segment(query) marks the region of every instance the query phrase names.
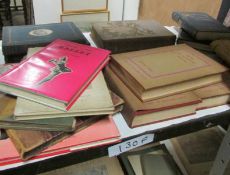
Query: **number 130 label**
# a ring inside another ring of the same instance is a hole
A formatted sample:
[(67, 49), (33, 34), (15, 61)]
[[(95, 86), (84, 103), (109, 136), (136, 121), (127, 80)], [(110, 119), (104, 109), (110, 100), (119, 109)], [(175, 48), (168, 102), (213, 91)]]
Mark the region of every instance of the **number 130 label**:
[(143, 135), (139, 137), (126, 141), (116, 145), (114, 145), (108, 148), (109, 157), (116, 156), (122, 153), (130, 150), (141, 146), (146, 144), (152, 142), (154, 138), (154, 134), (145, 134), (147, 135)]

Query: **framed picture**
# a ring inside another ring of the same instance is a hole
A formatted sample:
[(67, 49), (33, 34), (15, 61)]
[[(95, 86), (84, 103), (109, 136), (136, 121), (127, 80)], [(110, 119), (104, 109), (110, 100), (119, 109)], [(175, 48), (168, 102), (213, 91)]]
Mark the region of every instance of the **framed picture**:
[(62, 14), (61, 17), (61, 22), (72, 22), (78, 27), (83, 31), (81, 32), (89, 32), (91, 29), (92, 24), (96, 22), (107, 21), (111, 20), (110, 19), (110, 15), (109, 11), (96, 11), (94, 12), (88, 12), (76, 13)]
[(96, 11), (107, 10), (108, 4), (108, 0), (62, 0), (62, 12), (65, 13), (81, 12), (84, 11)]
[(105, 21), (109, 21), (109, 11), (101, 11), (99, 12), (88, 12), (76, 13), (62, 14), (61, 17), (61, 22), (68, 22), (66, 21), (73, 22), (90, 22)]

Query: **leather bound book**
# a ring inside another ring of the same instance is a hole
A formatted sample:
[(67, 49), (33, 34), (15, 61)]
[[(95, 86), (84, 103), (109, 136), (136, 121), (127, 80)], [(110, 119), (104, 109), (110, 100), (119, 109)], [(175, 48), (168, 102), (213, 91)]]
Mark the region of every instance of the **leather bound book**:
[(176, 22), (187, 32), (194, 38), (198, 40), (202, 40), (207, 41), (207, 40), (211, 41), (219, 39), (226, 38), (224, 39), (230, 38), (230, 29), (226, 27), (218, 21), (212, 17), (205, 13), (199, 12), (182, 12), (176, 11), (172, 13), (172, 19)]
[(93, 24), (92, 29), (92, 37), (98, 47), (105, 48), (112, 51), (112, 53), (118, 53), (130, 51), (139, 50), (169, 45), (175, 45), (176, 36), (161, 25), (157, 22), (152, 20), (139, 20), (137, 21), (123, 21), (105, 22), (101, 22)]
[(131, 52), (111, 55), (112, 59), (111, 60), (110, 66), (113, 71), (140, 100), (144, 102), (159, 98), (164, 97), (175, 94), (184, 92), (212, 84), (222, 81), (222, 73), (227, 71), (228, 68), (220, 64), (194, 49), (184, 44), (173, 46), (166, 46), (164, 47)]
[(7, 134), (13, 143), (17, 150), (21, 158), (24, 160), (30, 159), (31, 157), (35, 156), (47, 148), (61, 141), (77, 132), (78, 132), (89, 126), (102, 118), (104, 116), (96, 116), (98, 117), (77, 118), (76, 121), (76, 128), (74, 132), (59, 132), (39, 131), (21, 130), (7, 129), (6, 132)]
[(24, 55), (27, 53), (27, 49), (30, 47), (45, 46), (57, 39), (62, 39), (89, 45), (89, 43), (82, 33), (74, 23), (70, 22), (65, 22), (61, 23), (57, 23), (45, 24), (36, 25), (16, 26), (5, 26), (3, 27), (2, 36), (2, 50), (5, 57), (11, 57), (19, 55)]

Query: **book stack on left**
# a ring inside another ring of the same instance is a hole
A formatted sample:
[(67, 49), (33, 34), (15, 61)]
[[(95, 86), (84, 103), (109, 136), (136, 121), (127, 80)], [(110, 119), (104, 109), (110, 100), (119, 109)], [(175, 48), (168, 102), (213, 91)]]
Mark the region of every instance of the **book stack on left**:
[[(69, 140), (61, 143), (54, 149), (49, 150), (49, 154), (53, 150), (57, 150), (71, 146), (86, 143), (87, 143), (96, 138), (98, 143), (102, 137), (111, 139), (118, 142), (118, 132), (113, 122), (109, 116), (115, 112), (117, 105), (121, 104), (122, 100), (117, 96), (108, 90), (105, 80), (101, 71), (109, 60), (109, 51), (85, 45), (58, 39), (25, 59), (21, 63), (15, 64), (7, 64), (0, 67), (1, 71), (0, 80), (0, 104), (1, 108), (0, 115), (0, 128), (5, 129), (7, 134), (19, 153), (22, 159), (28, 159), (36, 155), (48, 147), (57, 143), (68, 137)], [(11, 149), (11, 151), (6, 151), (7, 154), (12, 154), (12, 148), (8, 145), (9, 141), (1, 142), (1, 144), (5, 145), (5, 149)], [(108, 132), (103, 134), (101, 131), (108, 126)], [(97, 136), (93, 137), (93, 132), (97, 133)], [(85, 132), (79, 135), (80, 130)], [(83, 138), (88, 134), (87, 138)]]

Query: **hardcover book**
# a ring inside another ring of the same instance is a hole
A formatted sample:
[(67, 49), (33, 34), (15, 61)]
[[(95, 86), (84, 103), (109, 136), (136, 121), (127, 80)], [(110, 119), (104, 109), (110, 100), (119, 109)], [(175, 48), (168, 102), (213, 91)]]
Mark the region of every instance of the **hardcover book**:
[(111, 55), (112, 59), (111, 60), (110, 67), (114, 72), (140, 100), (144, 102), (163, 97), (187, 91), (212, 84), (222, 81), (222, 73), (227, 71), (228, 69), (224, 66), (211, 59), (205, 55), (190, 47), (184, 44), (173, 46), (167, 46), (159, 48), (131, 52)]
[(87, 88), (90, 83), (107, 63), (109, 59), (109, 51), (63, 40), (56, 40), (19, 64), (9, 71), (0, 76), (0, 91), (17, 96), (21, 97), (65, 111), (70, 109), (77, 99), (83, 92)]
[(179, 30), (178, 28), (178, 33), (177, 44), (183, 44), (183, 43), (188, 45), (193, 48), (202, 52), (204, 51), (205, 52), (213, 52), (213, 51), (210, 45), (210, 41), (199, 41), (191, 37), (187, 32), (180, 28)]
[[(74, 117), (55, 119), (46, 119), (27, 121), (16, 121), (13, 117), (17, 99), (11, 96), (1, 93), (0, 94), (0, 104), (1, 108), (0, 115), (0, 128), (9, 129), (27, 129), (35, 130), (56, 131), (64, 131), (69, 132), (74, 130), (76, 125), (76, 122)], [(0, 75), (8, 71), (18, 64), (2, 64), (4, 65), (0, 65)]]
[(107, 156), (103, 157), (102, 157), (84, 162), (76, 164), (69, 166), (67, 166), (63, 168), (59, 168), (54, 170), (39, 174), (37, 175), (64, 175), (62, 174), (69, 175), (112, 175), (124, 175), (124, 173), (118, 159), (115, 157), (110, 158)]
[(37, 25), (15, 26), (5, 26), (3, 27), (2, 36), (2, 48), (4, 56), (9, 57), (9, 56), (24, 55), (27, 53), (27, 49), (30, 47), (45, 46), (57, 39), (61, 39), (89, 45), (89, 43), (80, 30), (71, 22), (65, 22), (61, 23), (43, 24)]
[(207, 40), (211, 41), (219, 39), (225, 39), (230, 38), (230, 29), (226, 27), (218, 21), (212, 17), (205, 13), (199, 12), (182, 12), (176, 11), (172, 13), (172, 19), (176, 22), (187, 32), (194, 38), (198, 40)]
[(63, 118), (57, 119), (56, 118), (50, 119), (33, 120), (27, 121), (29, 120), (20, 121), (16, 121), (13, 117), (15, 107), (16, 103), (16, 98), (9, 96), (5, 94), (0, 94), (0, 104), (1, 108), (0, 113), (0, 128), (9, 129), (22, 129), (26, 130), (55, 131), (62, 131), (69, 132), (74, 130), (76, 126), (76, 122), (74, 117)]
[(191, 92), (187, 92), (166, 97), (150, 101), (144, 103), (137, 98), (125, 85), (112, 71), (109, 67), (106, 67), (106, 71), (105, 74), (108, 81), (111, 89), (121, 96), (125, 101), (124, 108), (121, 112), (128, 125), (132, 128), (151, 123), (159, 122), (165, 120), (174, 119), (172, 118), (182, 117), (190, 114), (194, 114), (198, 105), (202, 101), (198, 97)]
[(230, 83), (229, 79), (226, 81), (214, 84), (201, 88), (197, 89), (193, 91), (198, 97), (202, 99), (202, 102), (198, 104), (197, 109), (203, 109), (218, 106), (229, 103), (230, 101)]
[(78, 132), (92, 124), (102, 118), (102, 116), (92, 118), (92, 117), (81, 119), (80, 118), (76, 119), (76, 128), (74, 132), (64, 132), (60, 131), (58, 132), (42, 131), (22, 130), (8, 129), (6, 130), (7, 134), (13, 143), (19, 154), (21, 158), (21, 159), (25, 160), (30, 159), (49, 147), (61, 141), (77, 132)]
[[(67, 138), (53, 146), (45, 150), (36, 156), (32, 158), (34, 160), (48, 157), (61, 155), (73, 152), (73, 151), (85, 149), (93, 147), (100, 146), (108, 144), (116, 143), (120, 141), (120, 135), (115, 123), (114, 122), (112, 118), (113, 117), (106, 117), (94, 123), (88, 127), (85, 126), (80, 132), (77, 132), (70, 137)], [(20, 158), (18, 153), (11, 141), (8, 139), (0, 141), (0, 146), (2, 149), (0, 156), (0, 166), (8, 165), (17, 163), (22, 162), (22, 159)], [(85, 125), (83, 121), (82, 122), (82, 126), (84, 126)], [(81, 123), (79, 122), (75, 122), (79, 124)], [(31, 145), (27, 145), (28, 148)], [(92, 119), (95, 120), (94, 116)]]
[(156, 47), (164, 46), (169, 45), (175, 45), (176, 36), (157, 22), (152, 20), (146, 21), (140, 20), (138, 21), (121, 21), (105, 22), (101, 22), (93, 24), (92, 29), (92, 37), (98, 47), (105, 48), (112, 51), (112, 53), (118, 53), (130, 51), (139, 50)]
[[(34, 102), (18, 97), (16, 104), (14, 115), (15, 119), (20, 120), (42, 119), (49, 118), (71, 117), (94, 115), (111, 114), (114, 112), (114, 108), (110, 93), (108, 89), (102, 73), (101, 71), (88, 87), (82, 94), (79, 98), (67, 112), (62, 111)], [(103, 99), (104, 100), (99, 100), (99, 99)]]

